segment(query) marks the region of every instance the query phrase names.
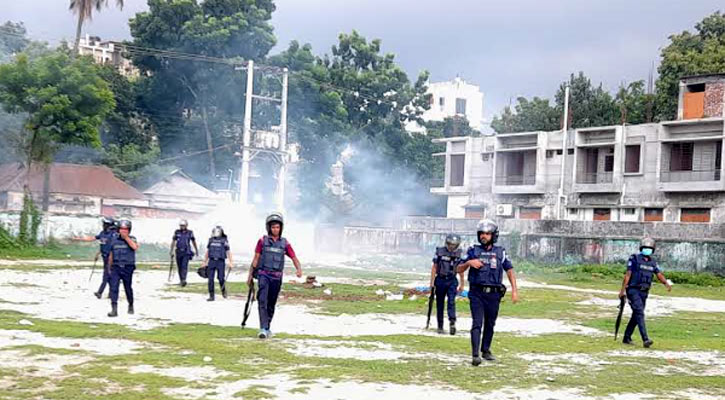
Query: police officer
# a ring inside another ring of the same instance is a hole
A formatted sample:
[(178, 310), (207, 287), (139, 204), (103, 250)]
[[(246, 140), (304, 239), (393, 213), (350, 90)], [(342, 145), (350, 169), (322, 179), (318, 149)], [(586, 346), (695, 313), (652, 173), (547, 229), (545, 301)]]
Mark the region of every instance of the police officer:
[(100, 300), (106, 287), (110, 279), (108, 259), (111, 248), (112, 241), (117, 234), (115, 222), (111, 217), (102, 217), (102, 224), (103, 230), (94, 237), (98, 241), (100, 247), (94, 258), (94, 262), (97, 262), (99, 256), (102, 256), (103, 264), (103, 273), (102, 282), (98, 290), (98, 291), (93, 294)]
[(626, 296), (632, 310), (632, 316), (626, 328), (623, 339), (623, 343), (629, 345), (633, 344), (632, 337), (635, 327), (638, 327), (645, 348), (648, 348), (654, 343), (648, 336), (646, 328), (644, 312), (648, 295), (654, 276), (663, 284), (664, 284), (669, 292), (672, 288), (671, 284), (667, 281), (659, 268), (656, 261), (652, 256), (655, 250), (656, 246), (655, 240), (645, 236), (640, 243), (640, 253), (629, 256), (627, 267), (619, 297), (623, 298)]
[(225, 276), (226, 260), (228, 260), (230, 272), (233, 264), (231, 252), (227, 236), (221, 226), (216, 226), (212, 231), (212, 236), (208, 241), (206, 254), (204, 264), (207, 268), (208, 287), (209, 295), (208, 301), (215, 301), (215, 272), (219, 282), (223, 297), (227, 299), (227, 293), (225, 285)]
[(132, 276), (135, 269), (135, 256), (136, 252), (139, 247), (135, 237), (130, 235), (132, 224), (130, 220), (126, 219), (120, 219), (118, 226), (118, 233), (111, 242), (111, 249), (109, 254), (110, 276), (110, 293), (112, 310), (107, 316), (112, 317), (117, 317), (117, 306), (119, 294), (119, 285), (122, 280), (124, 289), (128, 303), (128, 314), (134, 314), (134, 301), (132, 285)]
[(455, 323), (456, 317), (455, 299), (458, 293), (463, 290), (464, 278), (463, 272), (459, 272), (460, 280), (456, 278), (457, 267), (461, 262), (460, 236), (455, 234), (448, 234), (446, 237), (445, 246), (437, 248), (433, 261), (431, 272), (431, 288), (435, 290), (436, 297), (438, 333), (444, 334), (444, 304), (447, 297), (448, 303), (447, 311), (450, 325), (450, 335), (455, 335), (456, 331)]
[(247, 281), (248, 285), (251, 285), (253, 278), (258, 277), (258, 291), (257, 295), (260, 324), (259, 339), (265, 339), (271, 337), (270, 325), (273, 318), (278, 297), (282, 284), (282, 280), (285, 263), (285, 255), (291, 258), (296, 269), (296, 277), (302, 277), (301, 265), (290, 243), (282, 235), (284, 221), (281, 213), (273, 213), (267, 217), (265, 223), (267, 234), (258, 241)]
[[(179, 229), (175, 231), (172, 240), (169, 256), (173, 256), (175, 251), (177, 267), (181, 286), (185, 287), (187, 284), (188, 263), (198, 252), (197, 244), (192, 230), (188, 230), (188, 221), (182, 218), (179, 223)], [(193, 252), (191, 247), (193, 243)]]
[[(518, 292), (515, 276), (511, 262), (506, 255), (505, 248), (495, 245), (499, 235), (498, 227), (493, 221), (486, 219), (479, 222), (477, 228), (477, 235), (479, 243), (469, 248), (467, 254), (467, 261), (459, 265), (458, 269), (461, 273), (470, 268), (468, 275), (470, 308), (473, 320), (471, 332), (472, 356), (472, 364), (477, 367), (482, 361), (481, 356), (486, 360), (491, 361), (496, 360), (490, 350), (500, 303), (506, 290), (503, 284), (503, 275), (505, 270), (512, 288), (512, 299), (514, 303), (518, 302)], [(483, 340), (481, 340), (481, 331), (483, 325)], [(482, 346), (482, 353), (478, 352)]]

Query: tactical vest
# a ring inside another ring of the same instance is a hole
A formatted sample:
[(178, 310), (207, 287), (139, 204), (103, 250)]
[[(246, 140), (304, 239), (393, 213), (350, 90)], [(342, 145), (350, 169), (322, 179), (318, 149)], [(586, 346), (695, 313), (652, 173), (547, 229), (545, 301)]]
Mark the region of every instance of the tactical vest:
[[(119, 236), (121, 235), (116, 235), (113, 240), (112, 244), (113, 258), (113, 265), (135, 265), (135, 250), (132, 249), (124, 239)], [(136, 240), (134, 236), (130, 236), (130, 239), (134, 241)]]
[(655, 269), (657, 265), (655, 260), (651, 257), (647, 261), (641, 253), (630, 257), (630, 262), (633, 262), (637, 264), (637, 268), (632, 270), (636, 272), (637, 276), (632, 276), (634, 282), (631, 282), (630, 287), (636, 287), (642, 290), (649, 290), (652, 284), (653, 278), (655, 273)]
[(190, 249), (190, 242), (193, 237), (193, 232), (190, 230), (175, 230), (176, 248), (177, 252), (188, 252)]
[(483, 264), (481, 268), (477, 269), (473, 268), (469, 268), (468, 279), (471, 284), (490, 286), (503, 286), (503, 263), (505, 259), (505, 251), (502, 247), (494, 246), (489, 250), (484, 249), (482, 245), (475, 245), (473, 249), (474, 256), (473, 259), (479, 259)]
[(108, 257), (108, 256), (112, 249), (112, 244), (115, 237), (117, 233), (111, 230), (106, 231), (102, 231), (97, 235), (99, 243), (100, 251), (103, 257)]
[(208, 258), (216, 260), (222, 260), (226, 259), (226, 252), (227, 240), (224, 238), (220, 238), (212, 237), (209, 242), (208, 247)]
[(452, 252), (451, 252), (445, 247), (438, 247), (436, 250), (437, 265), (438, 267), (437, 271), (437, 275), (443, 277), (449, 277), (455, 275), (456, 271), (456, 268), (460, 262), (461, 258), (461, 249), (458, 249)]
[(275, 241), (270, 236), (263, 236), (263, 246), (260, 261), (261, 269), (266, 271), (281, 272), (284, 270), (287, 243), (286, 239), (282, 237)]

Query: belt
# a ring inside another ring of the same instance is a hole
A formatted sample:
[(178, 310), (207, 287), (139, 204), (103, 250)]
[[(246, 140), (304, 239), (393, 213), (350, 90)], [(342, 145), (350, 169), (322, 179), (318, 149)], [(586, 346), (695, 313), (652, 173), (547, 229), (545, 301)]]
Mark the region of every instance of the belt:
[(226, 259), (224, 258), (210, 258), (210, 260), (215, 261), (223, 261)]
[(477, 285), (478, 288), (484, 293), (503, 293), (505, 290), (505, 286), (487, 286)]

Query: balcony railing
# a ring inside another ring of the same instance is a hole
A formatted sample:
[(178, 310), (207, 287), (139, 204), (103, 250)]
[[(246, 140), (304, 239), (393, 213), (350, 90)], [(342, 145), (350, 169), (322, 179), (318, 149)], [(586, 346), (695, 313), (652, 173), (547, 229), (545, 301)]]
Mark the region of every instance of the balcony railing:
[(496, 184), (506, 186), (531, 185), (536, 185), (536, 177), (535, 173), (530, 175), (501, 175), (496, 177)]
[(709, 169), (707, 170), (674, 171), (662, 171), (660, 174), (660, 182), (687, 182), (720, 181), (721, 177), (721, 173), (720, 169)]
[(594, 173), (581, 173), (577, 174), (576, 183), (581, 184), (604, 184), (613, 182), (613, 172), (598, 172)]
[(429, 184), (431, 188), (444, 188), (445, 186), (445, 179), (443, 178), (435, 178), (430, 180)]

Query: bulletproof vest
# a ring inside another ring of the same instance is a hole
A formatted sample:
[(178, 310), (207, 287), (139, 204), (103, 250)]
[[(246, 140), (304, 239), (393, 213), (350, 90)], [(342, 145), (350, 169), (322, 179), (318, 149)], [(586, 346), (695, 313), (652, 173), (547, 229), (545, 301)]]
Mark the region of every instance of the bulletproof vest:
[[(112, 244), (113, 256), (113, 265), (135, 265), (135, 250), (132, 249), (124, 239), (119, 236), (121, 235), (116, 235), (113, 240)], [(129, 237), (134, 241), (136, 240), (134, 236)]]
[(190, 242), (193, 235), (193, 231), (186, 229), (188, 230), (176, 230), (175, 234), (176, 242), (176, 249), (181, 252), (189, 251), (190, 247)]
[(275, 242), (270, 236), (263, 236), (263, 245), (260, 262), (262, 270), (277, 272), (282, 272), (284, 269), (286, 249), (287, 247), (287, 242), (285, 238), (281, 238)]
[(461, 253), (461, 249), (457, 249), (451, 253), (447, 247), (438, 247), (436, 250), (437, 265), (438, 267), (437, 274), (440, 276), (447, 277), (455, 274), (456, 268), (460, 262)]
[(108, 231), (103, 231), (98, 234), (98, 239), (101, 253), (103, 257), (107, 257), (112, 249), (112, 244), (114, 239), (117, 233), (111, 230), (106, 230)]
[(637, 263), (638, 279), (632, 286), (638, 286), (642, 290), (649, 290), (653, 281), (654, 273), (657, 264), (655, 260), (651, 256), (647, 261), (642, 254), (636, 254), (633, 261)]
[(227, 240), (223, 238), (218, 238), (214, 237), (210, 239), (208, 247), (208, 255), (210, 259), (226, 259), (226, 248)]
[(503, 285), (503, 263), (505, 259), (505, 251), (502, 247), (496, 246), (492, 246), (490, 250), (486, 250), (482, 245), (475, 245), (473, 249), (474, 256), (473, 259), (479, 259), (483, 264), (481, 268), (477, 269), (473, 268), (469, 268), (468, 280), (472, 284), (491, 286), (499, 286)]

